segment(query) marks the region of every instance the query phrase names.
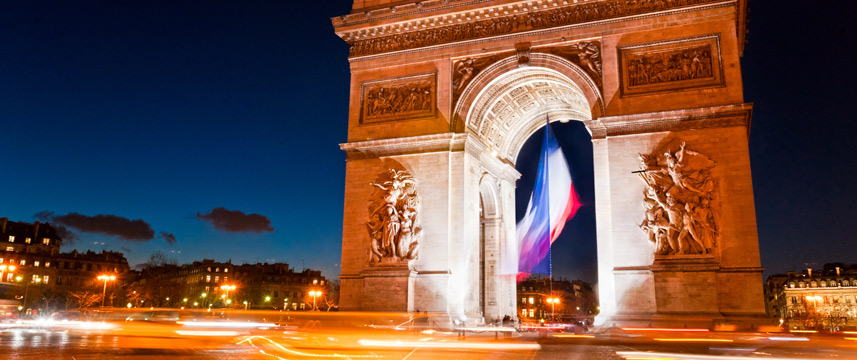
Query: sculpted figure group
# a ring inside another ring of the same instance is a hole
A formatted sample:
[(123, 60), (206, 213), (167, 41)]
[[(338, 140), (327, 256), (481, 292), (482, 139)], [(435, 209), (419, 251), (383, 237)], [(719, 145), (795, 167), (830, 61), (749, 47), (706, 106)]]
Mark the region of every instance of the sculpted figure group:
[(686, 80), (707, 78), (713, 76), (711, 50), (708, 46), (692, 49), (680, 50), (658, 54), (642, 55), (631, 59), (628, 64), (628, 71), (630, 86), (646, 85)]
[(720, 234), (716, 215), (710, 205), (715, 198), (715, 182), (710, 171), (715, 167), (715, 162), (697, 152), (690, 150), (683, 144), (674, 152), (667, 151), (660, 158), (655, 154), (640, 154), (641, 168), (637, 173), (646, 185), (643, 202), (646, 213), (644, 221), (638, 226), (647, 233), (648, 239), (654, 246), (656, 255), (705, 254), (710, 254), (717, 243)]
[(381, 87), (369, 90), (367, 96), (367, 117), (373, 117), (407, 113), (417, 111), (422, 111), (431, 110), (432, 104), (432, 86), (430, 82), (416, 83), (403, 84), (386, 87)]
[(370, 208), (369, 221), (366, 225), (371, 239), (369, 255), (370, 263), (378, 263), (385, 258), (390, 258), (395, 261), (403, 260), (404, 261), (416, 259), (418, 254), (421, 231), (417, 219), (420, 201), (416, 188), (416, 180), (406, 171), (399, 171), (391, 169), (389, 173), (389, 179), (380, 183), (370, 183), (376, 188)]

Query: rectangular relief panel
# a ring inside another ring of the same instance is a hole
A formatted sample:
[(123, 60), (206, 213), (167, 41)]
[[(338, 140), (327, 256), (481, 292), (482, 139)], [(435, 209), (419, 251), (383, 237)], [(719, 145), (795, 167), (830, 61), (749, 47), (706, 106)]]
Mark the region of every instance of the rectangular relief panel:
[(361, 124), (371, 124), (422, 118), (436, 117), (437, 88), (436, 73), (429, 73), (410, 76), (370, 81), (361, 83)]
[(723, 73), (719, 33), (705, 36), (618, 47), (620, 74), (620, 89), (622, 97), (684, 90), (700, 88), (725, 86)]

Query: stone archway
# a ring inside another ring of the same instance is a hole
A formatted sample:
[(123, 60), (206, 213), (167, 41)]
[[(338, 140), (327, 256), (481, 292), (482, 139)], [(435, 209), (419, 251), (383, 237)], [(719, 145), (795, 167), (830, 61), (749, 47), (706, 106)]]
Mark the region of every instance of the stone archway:
[[(593, 80), (575, 64), (554, 55), (530, 52), (527, 64), (522, 65), (516, 56), (501, 60), (487, 68), (466, 87), (456, 107), (456, 114), (464, 119), (463, 126), (468, 133), (474, 134), (481, 144), (474, 151), (482, 151), (499, 160), (503, 167), (514, 168), (518, 155), (525, 141), (545, 125), (545, 118), (549, 116), (552, 122), (573, 120), (591, 124), (593, 117), (593, 108), (599, 114), (602, 107), (600, 94)], [(492, 221), (498, 223), (516, 223), (514, 210), (503, 213), (494, 211), (495, 217)], [(500, 175), (492, 173), (491, 167), (483, 156), (481, 160), (482, 171), (494, 178)], [(606, 287), (602, 293), (605, 300), (614, 298), (611, 287)], [(598, 274), (608, 283), (612, 283), (612, 274), (608, 272)], [(515, 231), (508, 231), (503, 235), (516, 240)], [(485, 220), (483, 216), (480, 234), (485, 235)], [(596, 198), (596, 208), (602, 202), (610, 199)], [(517, 176), (505, 179), (512, 184), (517, 180)], [(608, 300), (602, 308), (608, 310), (612, 308)], [(480, 184), (481, 193), (486, 194), (483, 180)], [(485, 316), (492, 319), (493, 312), (487, 311)], [(508, 199), (514, 209), (515, 198)], [(482, 292), (489, 285), (480, 284)], [(505, 280), (502, 276), (496, 277), (501, 282)], [(611, 269), (609, 262), (603, 269)]]
[(727, 2), (713, 0), (653, 1), (529, 1), (372, 2), (355, 0), (353, 13), (333, 20), (337, 34), (351, 45), (351, 95), (347, 143), (340, 145), (346, 153), (346, 169), (341, 286), (341, 310), (426, 311), (461, 321), (515, 314), (515, 283), (499, 271), (490, 275), (490, 260), (502, 265), (515, 256), (514, 187), (519, 176), (513, 164), (524, 141), (543, 125), (543, 119), (583, 121), (593, 138), (596, 222), (601, 320), (625, 324), (667, 323), (709, 325), (719, 322), (758, 321), (764, 312), (760, 266), (747, 141), (752, 105), (744, 103), (740, 67), (747, 1)]

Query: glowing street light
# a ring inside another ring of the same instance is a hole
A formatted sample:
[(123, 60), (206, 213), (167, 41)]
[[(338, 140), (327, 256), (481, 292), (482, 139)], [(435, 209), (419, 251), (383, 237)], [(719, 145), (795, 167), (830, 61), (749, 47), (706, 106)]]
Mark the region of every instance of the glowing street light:
[(103, 310), (105, 301), (106, 293), (106, 289), (108, 281), (115, 281), (117, 276), (113, 275), (109, 275), (105, 274), (103, 275), (98, 275), (97, 279), (104, 282), (104, 283), (101, 308), (102, 308)]
[(551, 304), (552, 311), (551, 312), (551, 316), (552, 318), (555, 317), (555, 305), (560, 303), (560, 299), (555, 297), (551, 297), (546, 300), (549, 304)]
[(322, 295), (322, 293), (321, 291), (311, 290), (309, 293), (310, 297), (311, 295), (313, 299), (313, 309), (317, 310), (316, 303), (316, 297)]
[(265, 299), (266, 302), (270, 302), (271, 298), (270, 296), (266, 296)]
[(225, 296), (226, 300), (226, 304), (230, 304), (231, 302), (232, 301), (228, 299), (229, 297), (229, 292), (236, 289), (236, 286), (234, 285), (223, 285), (219, 288), (222, 290), (225, 290), (226, 292)]

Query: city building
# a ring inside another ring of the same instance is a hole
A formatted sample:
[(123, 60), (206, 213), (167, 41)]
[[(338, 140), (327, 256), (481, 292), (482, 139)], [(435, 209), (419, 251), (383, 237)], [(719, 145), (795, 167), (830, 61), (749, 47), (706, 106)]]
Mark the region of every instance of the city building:
[(100, 275), (109, 274), (115, 276), (114, 280), (108, 280), (111, 299), (115, 294), (115, 289), (123, 287), (130, 269), (127, 261), (122, 253), (109, 251), (95, 252), (90, 251), (84, 252), (73, 251), (68, 253), (60, 253), (60, 247), (62, 240), (54, 227), (38, 222), (32, 224), (21, 222), (12, 222), (5, 218), (0, 218), (0, 244), (4, 244), (0, 253), (0, 284), (3, 288), (0, 294), (4, 300), (16, 300), (20, 307), (39, 306), (37, 299), (49, 304), (51, 299), (63, 296), (69, 292), (79, 291), (106, 292), (105, 281), (97, 279)]
[(208, 259), (183, 265), (166, 264), (161, 266), (145, 268), (140, 274), (139, 280), (131, 288), (132, 306), (178, 307), (198, 308), (213, 307), (239, 307), (259, 309), (282, 309), (287, 306), (290, 310), (309, 310), (313, 308), (313, 299), (319, 309), (326, 309), (329, 301), (327, 288), (329, 284), (319, 271), (307, 269), (301, 272), (296, 272), (285, 263), (235, 265), (230, 262), (218, 262)]
[(857, 328), (857, 265), (847, 266), (841, 263), (824, 264), (821, 270), (809, 268), (800, 273), (792, 272), (771, 276), (767, 279), (765, 287), (767, 314), (789, 329), (841, 330)]
[(586, 282), (579, 280), (540, 278), (531, 278), (518, 283), (518, 297), (517, 302), (518, 314), (522, 321), (534, 321), (547, 320), (589, 322), (598, 312), (597, 298), (590, 285)]

